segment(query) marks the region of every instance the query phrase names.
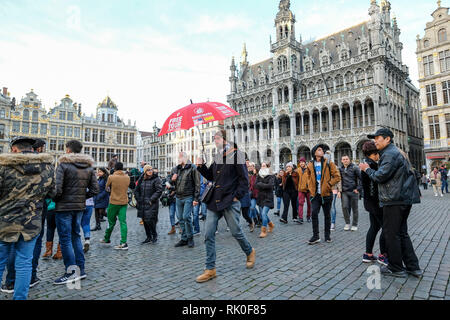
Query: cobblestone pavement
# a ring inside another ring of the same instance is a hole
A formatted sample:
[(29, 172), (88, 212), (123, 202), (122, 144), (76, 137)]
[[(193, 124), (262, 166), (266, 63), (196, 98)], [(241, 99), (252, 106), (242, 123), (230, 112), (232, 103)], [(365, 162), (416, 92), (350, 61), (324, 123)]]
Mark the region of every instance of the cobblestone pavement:
[[(411, 277), (405, 279), (381, 278), (381, 289), (368, 290), (367, 282), (370, 275), (367, 271), (368, 265), (362, 263), (362, 255), (365, 250), (365, 238), (369, 222), (368, 215), (360, 204), (360, 223), (358, 232), (343, 232), (344, 223), (339, 201), (337, 205), (338, 213), (337, 231), (332, 233), (333, 243), (310, 246), (305, 243), (312, 235), (312, 224), (294, 225), (290, 220), (288, 225), (281, 225), (275, 216), (276, 229), (265, 239), (258, 239), (259, 229), (250, 234), (242, 218), (241, 223), (250, 242), (256, 248), (257, 258), (254, 270), (245, 269), (246, 257), (230, 233), (226, 231), (226, 222), (221, 219), (217, 239), (217, 278), (207, 283), (197, 284), (194, 279), (204, 270), (205, 248), (203, 241), (204, 225), (201, 221), (202, 236), (195, 238), (196, 248), (173, 248), (180, 235), (169, 236), (169, 217), (167, 208), (160, 210), (160, 221), (158, 225), (159, 241), (157, 245), (140, 245), (145, 237), (144, 227), (140, 226), (134, 208), (128, 211), (129, 251), (115, 251), (113, 247), (100, 244), (106, 224), (102, 224), (103, 231), (93, 233), (91, 249), (86, 255), (86, 270), (88, 278), (82, 281), (80, 290), (71, 290), (64, 286), (53, 286), (52, 281), (62, 275), (64, 267), (62, 261), (40, 261), (38, 274), (42, 282), (30, 290), (29, 298), (41, 300), (65, 299), (70, 300), (89, 300), (93, 299), (114, 300), (194, 299), (213, 300), (249, 299), (254, 300), (314, 300), (318, 299), (353, 300), (431, 299), (450, 300), (450, 289), (449, 285), (450, 263), (449, 237), (450, 233), (450, 195), (436, 199), (430, 191), (426, 191), (421, 205), (414, 206), (409, 221), (409, 231), (424, 274), (421, 280)], [(117, 225), (112, 237), (113, 245), (119, 242), (119, 226)], [(0, 294), (0, 300), (11, 299), (10, 295)], [(321, 232), (323, 238), (323, 216), (320, 216)], [(378, 254), (378, 243), (374, 251)]]

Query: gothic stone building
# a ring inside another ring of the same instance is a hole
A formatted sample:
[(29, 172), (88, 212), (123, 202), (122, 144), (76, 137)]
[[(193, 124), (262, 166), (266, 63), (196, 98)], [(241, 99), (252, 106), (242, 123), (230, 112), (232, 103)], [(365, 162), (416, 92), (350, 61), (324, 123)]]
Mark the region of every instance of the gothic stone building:
[[(409, 81), (409, 68), (402, 64), (402, 44), (400, 40), (400, 31), (396, 19), (391, 19), (391, 4), (383, 0), (380, 7), (375, 0), (370, 4), (368, 21), (309, 43), (296, 40), (295, 17), (291, 11), (289, 0), (281, 0), (275, 21), (276, 42), (270, 44), (272, 58), (252, 65), (247, 60), (248, 55), (245, 45), (239, 69), (232, 58), (230, 79), (231, 93), (228, 97), (228, 103), (242, 115), (225, 121), (225, 126), (240, 147), (254, 163), (269, 160), (278, 168), (290, 161), (297, 162), (301, 156), (311, 159), (310, 151), (315, 144), (323, 143), (329, 146), (337, 162), (342, 155), (349, 155), (357, 163), (362, 157), (362, 145), (368, 140), (366, 135), (381, 127), (391, 128), (395, 135), (395, 144), (410, 153), (407, 119), (414, 119), (413, 127), (419, 127), (420, 108), (411, 108), (407, 102), (407, 91), (412, 101), (418, 101), (418, 92)], [(424, 157), (413, 153), (412, 160), (419, 166)]]

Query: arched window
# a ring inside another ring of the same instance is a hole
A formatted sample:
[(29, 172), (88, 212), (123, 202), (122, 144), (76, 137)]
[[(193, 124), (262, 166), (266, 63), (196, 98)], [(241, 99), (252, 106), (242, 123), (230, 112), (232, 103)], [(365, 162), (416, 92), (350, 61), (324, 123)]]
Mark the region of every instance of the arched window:
[(336, 79), (336, 91), (339, 92), (343, 91), (344, 87), (344, 85), (343, 76), (341, 75), (337, 75), (335, 81)]
[(279, 35), (280, 33), (280, 39), (284, 38), (283, 37), (283, 28), (284, 27), (280, 26)]
[(351, 72), (347, 72), (345, 76), (345, 81), (347, 89), (353, 89), (354, 85), (354, 77), (352, 73)]
[(283, 71), (286, 71), (287, 69), (287, 63), (288, 65), (287, 57), (283, 56), (282, 58), (283, 64)]
[(356, 75), (357, 87), (361, 87), (364, 86), (365, 82), (365, 75), (362, 69), (358, 69), (356, 72)]
[(34, 110), (32, 113), (32, 121), (38, 121), (38, 111)]
[(286, 25), (285, 27), (285, 38), (288, 38), (289, 33), (289, 29)]
[(23, 111), (23, 120), (29, 120), (30, 114), (29, 115), (29, 111), (30, 110), (26, 109)]
[(447, 41), (447, 34), (446, 29), (440, 29), (438, 32), (438, 40), (439, 42), (443, 42)]
[(428, 40), (424, 40), (424, 48), (428, 48), (430, 44), (430, 41)]

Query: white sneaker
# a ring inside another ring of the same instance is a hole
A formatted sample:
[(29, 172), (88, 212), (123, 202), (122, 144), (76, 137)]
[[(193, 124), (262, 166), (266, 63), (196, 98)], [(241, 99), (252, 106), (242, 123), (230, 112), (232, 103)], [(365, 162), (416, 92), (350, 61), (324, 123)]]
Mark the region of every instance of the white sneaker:
[(335, 225), (336, 224), (331, 224), (330, 232), (331, 231), (335, 231), (336, 230)]
[(443, 197), (443, 194), (441, 194), (441, 197)]
[(435, 197), (438, 197), (438, 194), (435, 194)]
[(351, 226), (347, 224), (346, 224), (344, 228), (344, 231), (350, 231)]
[(351, 229), (351, 231), (358, 231), (358, 227), (353, 226)]

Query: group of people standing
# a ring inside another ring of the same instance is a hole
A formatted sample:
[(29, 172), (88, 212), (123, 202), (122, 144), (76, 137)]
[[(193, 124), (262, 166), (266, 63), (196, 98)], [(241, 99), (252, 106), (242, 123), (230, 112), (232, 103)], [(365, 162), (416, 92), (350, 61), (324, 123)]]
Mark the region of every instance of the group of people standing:
[[(280, 215), (281, 201), (285, 206), (279, 222), (288, 224), (288, 213), (291, 206), (294, 223), (304, 224), (303, 212), (305, 203), (307, 207), (306, 221), (312, 224), (312, 237), (307, 244), (314, 245), (320, 243), (319, 214), (322, 209), (324, 217), (324, 238), (326, 243), (332, 243), (331, 234), (336, 225), (336, 198), (341, 199), (346, 231), (358, 231), (358, 199), (364, 197), (364, 206), (370, 215), (370, 228), (367, 234), (364, 262), (381, 262), (382, 274), (403, 277), (408, 273), (420, 277), (422, 273), (407, 230), (407, 220), (413, 204), (420, 202), (420, 193), (415, 175), (407, 158), (393, 143), (394, 134), (389, 129), (380, 129), (363, 148), (365, 162), (356, 167), (347, 155), (342, 158), (342, 166), (336, 166), (326, 145), (318, 145), (312, 149), (311, 161), (301, 158), (298, 168), (291, 163), (286, 164), (286, 170), (275, 175), (269, 162), (263, 162), (259, 169), (245, 158), (234, 143), (228, 141), (224, 130), (218, 131), (214, 137), (217, 150), (213, 163), (208, 167), (200, 157), (195, 165), (189, 162), (186, 153), (179, 153), (179, 165), (175, 167), (164, 186), (156, 170), (145, 164), (135, 187), (138, 215), (142, 220), (146, 233), (144, 244), (158, 242), (157, 227), (160, 198), (166, 197), (165, 203), (169, 206), (171, 226), (170, 234), (176, 234), (175, 214), (181, 230), (181, 239), (174, 247), (194, 247), (194, 234), (200, 234), (198, 219), (200, 208), (205, 222), (206, 270), (197, 278), (197, 282), (203, 283), (216, 277), (216, 251), (215, 240), (219, 219), (225, 218), (228, 228), (246, 256), (246, 268), (253, 268), (256, 261), (256, 252), (242, 231), (239, 221), (241, 214), (248, 223), (251, 233), (257, 226), (261, 228), (260, 238), (265, 238), (274, 231), (275, 226), (268, 213), (276, 208), (275, 215)], [(54, 284), (62, 284), (86, 278), (84, 253), (89, 250), (90, 228), (83, 228), (86, 243), (81, 243), (80, 228), (89, 224), (90, 216), (95, 208), (96, 231), (101, 230), (101, 221), (106, 214), (109, 224), (102, 243), (110, 245), (112, 230), (119, 219), (122, 239), (115, 249), (128, 250), (126, 217), (130, 179), (120, 162), (115, 162), (113, 170), (100, 169), (95, 173), (92, 158), (81, 154), (82, 144), (75, 139), (66, 143), (66, 155), (60, 157), (55, 171), (51, 156), (37, 153), (34, 139), (20, 138), (11, 143), (12, 154), (0, 156), (0, 280), (7, 264), (8, 274), (15, 275), (13, 286), (14, 299), (26, 299), (29, 287), (37, 283), (37, 262), (39, 258), (45, 218), (47, 218), (47, 249), (44, 257), (50, 257), (55, 227), (58, 233), (65, 272), (63, 276), (55, 280)], [(372, 251), (380, 229), (380, 254), (377, 258)], [(50, 211), (54, 212), (55, 223), (50, 221)]]

